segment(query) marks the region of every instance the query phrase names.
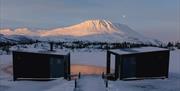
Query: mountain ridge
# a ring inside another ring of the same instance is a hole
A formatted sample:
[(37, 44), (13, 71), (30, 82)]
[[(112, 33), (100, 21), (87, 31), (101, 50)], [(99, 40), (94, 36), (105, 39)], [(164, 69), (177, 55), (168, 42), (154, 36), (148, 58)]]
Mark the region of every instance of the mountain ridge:
[(0, 31), (0, 34), (7, 35), (18, 35), (31, 36), (31, 37), (35, 36), (39, 37), (40, 40), (49, 41), (64, 41), (68, 40), (72, 41), (76, 40), (91, 41), (116, 42), (124, 42), (143, 43), (151, 43), (153, 44), (157, 42), (152, 39), (146, 37), (140, 34), (132, 29), (128, 26), (124, 24), (114, 23), (111, 22), (106, 20), (86, 20), (88, 21), (81, 22), (81, 23), (66, 27), (58, 28), (42, 31), (43, 30), (38, 30), (34, 32), (26, 28), (19, 28), (14, 30), (6, 29)]

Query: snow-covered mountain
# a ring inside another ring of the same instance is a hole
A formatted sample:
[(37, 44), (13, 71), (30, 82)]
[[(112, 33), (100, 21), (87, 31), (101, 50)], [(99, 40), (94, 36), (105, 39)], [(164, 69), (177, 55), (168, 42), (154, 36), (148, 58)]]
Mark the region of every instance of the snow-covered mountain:
[(76, 40), (89, 41), (112, 42), (124, 42), (143, 43), (150, 43), (155, 44), (159, 43), (159, 41), (148, 38), (136, 32), (126, 25), (124, 24), (113, 23), (109, 21), (105, 20), (88, 20), (78, 24), (67, 27), (59, 28), (48, 30), (38, 30), (34, 32), (26, 28), (21, 28), (13, 30), (8, 29), (4, 29), (0, 30), (0, 34), (9, 35), (19, 35), (30, 36), (34, 36), (39, 37), (40, 40), (45, 40), (60, 41), (72, 41)]
[(1, 42), (5, 43), (9, 42), (7, 43), (20, 43), (27, 42), (31, 42), (34, 40), (32, 39), (22, 35), (6, 35), (0, 34), (0, 43), (3, 43)]

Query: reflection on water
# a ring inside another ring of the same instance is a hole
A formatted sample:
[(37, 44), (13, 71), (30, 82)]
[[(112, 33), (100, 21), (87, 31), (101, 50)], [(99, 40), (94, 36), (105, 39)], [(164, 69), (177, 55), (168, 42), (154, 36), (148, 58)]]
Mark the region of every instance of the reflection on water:
[(81, 74), (85, 75), (83, 74), (88, 75), (95, 74), (96, 75), (100, 75), (104, 72), (105, 74), (106, 70), (106, 67), (102, 67), (91, 65), (75, 64), (72, 64), (71, 67), (71, 73), (72, 75), (77, 74), (80, 72), (81, 72)]
[[(71, 67), (71, 75), (76, 75), (80, 72), (82, 73), (80, 74), (87, 75), (102, 75), (103, 72), (106, 73), (106, 67), (104, 67), (92, 65), (77, 64), (72, 64)], [(7, 66), (1, 69), (6, 73), (12, 75), (13, 75), (13, 70), (12, 65), (8, 65), (10, 66)], [(112, 69), (111, 72), (113, 71)]]

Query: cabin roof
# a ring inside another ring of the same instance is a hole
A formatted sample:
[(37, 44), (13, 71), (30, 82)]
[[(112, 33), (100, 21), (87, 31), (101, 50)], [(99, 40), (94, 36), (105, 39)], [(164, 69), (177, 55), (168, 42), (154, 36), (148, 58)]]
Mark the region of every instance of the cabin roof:
[(21, 49), (19, 50), (14, 50), (12, 51), (19, 52), (24, 52), (33, 53), (46, 54), (60, 55), (66, 55), (70, 52), (62, 51), (52, 51), (41, 49), (32, 50), (34, 49)]
[(121, 55), (128, 54), (133, 54), (138, 53), (149, 52), (162, 51), (168, 51), (168, 49), (155, 47), (140, 47), (136, 48), (128, 48), (118, 49), (108, 50), (110, 51)]

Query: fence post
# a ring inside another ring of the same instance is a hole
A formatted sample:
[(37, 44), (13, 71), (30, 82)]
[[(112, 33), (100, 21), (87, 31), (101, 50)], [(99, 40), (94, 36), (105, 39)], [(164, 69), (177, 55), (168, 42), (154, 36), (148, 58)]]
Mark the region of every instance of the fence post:
[(104, 79), (104, 71), (102, 74), (102, 78)]
[(106, 88), (108, 88), (108, 80), (106, 78), (105, 85), (106, 83)]
[(79, 72), (78, 77), (80, 80), (81, 76), (81, 73)]
[(71, 76), (69, 76), (69, 80), (71, 80)]
[(75, 79), (75, 88), (77, 88), (77, 79)]

